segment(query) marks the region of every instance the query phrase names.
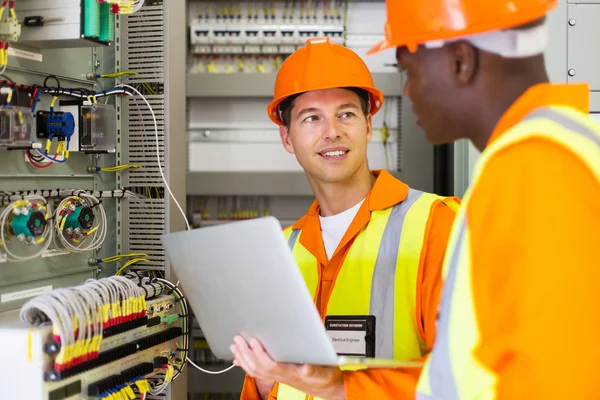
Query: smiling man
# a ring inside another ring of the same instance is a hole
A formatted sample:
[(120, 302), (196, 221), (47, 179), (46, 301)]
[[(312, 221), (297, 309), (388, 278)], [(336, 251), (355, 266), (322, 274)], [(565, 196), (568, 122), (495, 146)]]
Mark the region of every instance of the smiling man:
[[(361, 323), (365, 336), (375, 339), (361, 341), (350, 348), (339, 346), (348, 332), (336, 331), (338, 338), (333, 344), (338, 353), (402, 360), (418, 359), (430, 350), (435, 337), (435, 319), (441, 283), (440, 278), (443, 257), (458, 203), (457, 198), (445, 198), (410, 188), (386, 171), (370, 171), (367, 158), (367, 147), (372, 137), (372, 116), (383, 106), (383, 93), (375, 88), (370, 72), (360, 57), (349, 49), (320, 38), (310, 40), (284, 62), (277, 76), (273, 100), (268, 107), (269, 118), (280, 127), (280, 136), (285, 150), (294, 155), (304, 170), (316, 198), (306, 215), (285, 231), (297, 262), (326, 326), (350, 316)], [(236, 364), (248, 372), (241, 400), (305, 400), (307, 394), (277, 381), (293, 384), (293, 376), (304, 367), (274, 363), (259, 341), (236, 337), (232, 346)], [(321, 387), (321, 393), (339, 390), (333, 378), (331, 388)], [(307, 385), (293, 385), (310, 391), (310, 380)]]

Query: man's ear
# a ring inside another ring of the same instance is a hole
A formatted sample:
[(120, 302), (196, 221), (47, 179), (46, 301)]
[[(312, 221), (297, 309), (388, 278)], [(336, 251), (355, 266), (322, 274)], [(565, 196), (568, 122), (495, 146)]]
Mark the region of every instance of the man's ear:
[(292, 142), (290, 139), (290, 135), (289, 128), (285, 126), (280, 126), (279, 128), (281, 141), (286, 151), (291, 154), (295, 154)]
[(449, 44), (448, 48), (450, 59), (455, 77), (457, 83), (463, 85), (471, 83), (475, 77), (478, 67), (478, 50), (473, 47), (470, 43), (463, 41)]
[(367, 143), (371, 143), (370, 142), (372, 138), (372, 115), (368, 114), (366, 118), (367, 124)]

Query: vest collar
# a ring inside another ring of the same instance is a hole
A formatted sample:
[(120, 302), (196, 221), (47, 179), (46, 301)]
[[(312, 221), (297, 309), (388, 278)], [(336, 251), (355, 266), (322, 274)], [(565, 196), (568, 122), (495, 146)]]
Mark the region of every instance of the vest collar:
[(519, 97), (504, 114), (497, 124), (488, 142), (490, 144), (520, 121), (536, 108), (555, 105), (560, 105), (572, 107), (586, 114), (589, 114), (589, 88), (588, 84), (559, 84), (543, 83), (535, 85), (530, 88)]
[[(375, 170), (371, 172), (376, 178), (374, 185), (367, 197), (361, 208), (368, 207), (369, 212), (386, 209), (392, 207), (405, 199), (408, 193), (408, 185), (395, 178), (392, 174), (385, 170)], [(318, 218), (320, 208), (317, 200), (314, 200), (306, 215), (298, 220), (291, 229), (302, 229), (306, 223), (306, 219)]]

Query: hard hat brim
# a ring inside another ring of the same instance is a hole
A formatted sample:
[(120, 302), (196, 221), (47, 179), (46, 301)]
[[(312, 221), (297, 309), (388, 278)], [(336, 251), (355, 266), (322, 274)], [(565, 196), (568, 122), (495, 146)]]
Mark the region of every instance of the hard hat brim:
[(372, 48), (366, 52), (366, 55), (372, 55), (388, 49), (394, 47), (387, 39), (384, 39)]

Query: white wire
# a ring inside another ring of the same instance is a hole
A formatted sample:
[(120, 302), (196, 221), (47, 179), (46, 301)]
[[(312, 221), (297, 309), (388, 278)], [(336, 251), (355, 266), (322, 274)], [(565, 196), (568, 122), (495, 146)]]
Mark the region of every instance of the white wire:
[(227, 368), (223, 370), (218, 371), (214, 371), (206, 370), (202, 368), (197, 365), (191, 360), (188, 358), (187, 357), (187, 362), (189, 363), (197, 369), (207, 374), (217, 375), (220, 374), (227, 372), (235, 367), (235, 365), (232, 365)]
[[(152, 116), (154, 125), (156, 150), (157, 162), (162, 179), (167, 190), (177, 207), (183, 217), (187, 230), (191, 230), (187, 217), (179, 203), (172, 192), (165, 177), (160, 159), (160, 150), (158, 130), (158, 126), (154, 112), (149, 102), (138, 90), (131, 86), (126, 84), (119, 84), (115, 87), (122, 87), (130, 89), (140, 97), (146, 104)], [(186, 355), (186, 361), (202, 372), (209, 374), (221, 374), (226, 372), (235, 367), (235, 364), (221, 371), (209, 371), (201, 368), (192, 361)], [(175, 286), (179, 286), (179, 280)]]
[(120, 84), (115, 87), (122, 87), (127, 88), (133, 91), (144, 101), (148, 108), (152, 116), (154, 126), (157, 162), (162, 179), (166, 189), (183, 217), (186, 225), (187, 230), (191, 230), (187, 217), (185, 213), (177, 200), (172, 192), (170, 187), (165, 177), (161, 163), (160, 158), (160, 147), (159, 140), (158, 127), (155, 114), (149, 102), (138, 90), (131, 86), (126, 84)]
[(138, 12), (143, 6), (145, 2), (145, 0), (135, 0), (134, 6), (133, 9), (133, 13)]

